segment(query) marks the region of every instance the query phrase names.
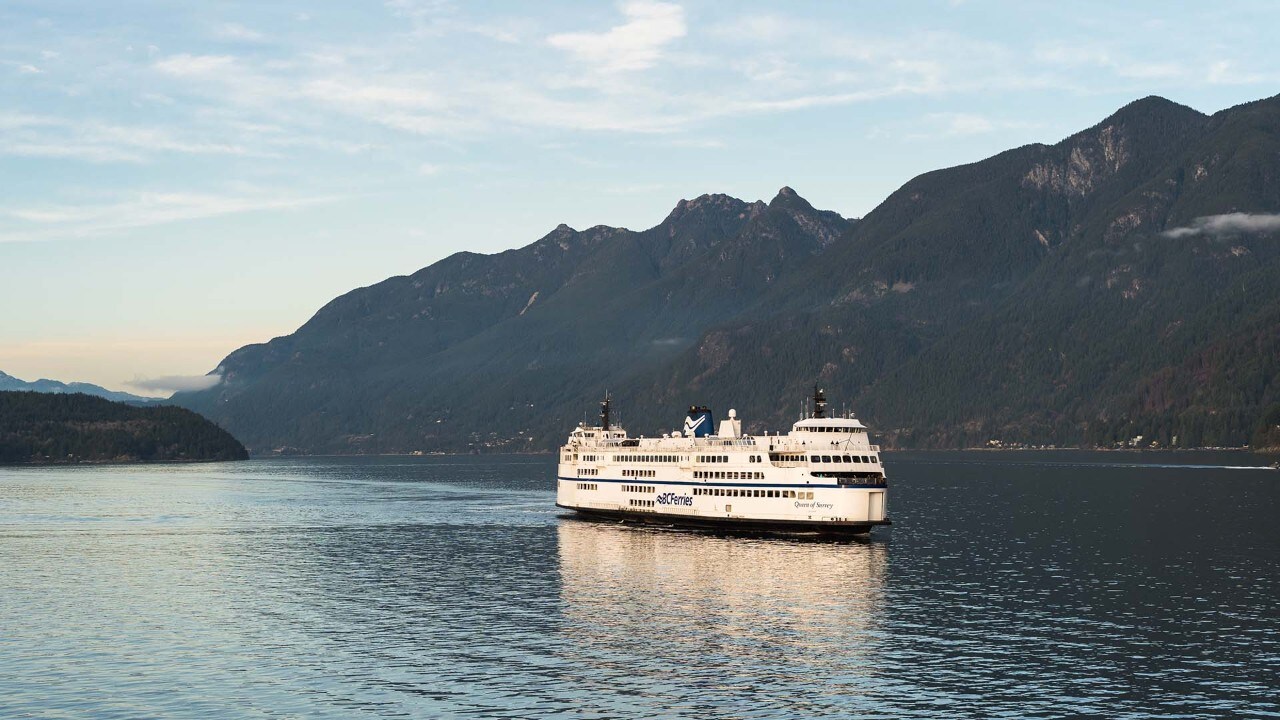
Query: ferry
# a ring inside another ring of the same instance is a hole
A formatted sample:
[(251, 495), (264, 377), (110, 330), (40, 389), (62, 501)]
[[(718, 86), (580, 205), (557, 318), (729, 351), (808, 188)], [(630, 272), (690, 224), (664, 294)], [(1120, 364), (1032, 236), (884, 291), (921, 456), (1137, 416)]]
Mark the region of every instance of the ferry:
[(557, 506), (591, 518), (727, 531), (829, 535), (867, 535), (874, 527), (891, 525), (886, 512), (887, 482), (878, 446), (870, 444), (866, 427), (854, 417), (827, 417), (825, 393), (815, 386), (810, 412), (805, 410), (787, 434), (745, 435), (735, 410), (730, 409), (713, 433), (714, 413), (705, 406), (690, 406), (682, 428), (653, 438), (631, 438), (625, 429), (612, 422), (609, 396), (601, 404), (600, 425), (578, 424), (558, 453)]

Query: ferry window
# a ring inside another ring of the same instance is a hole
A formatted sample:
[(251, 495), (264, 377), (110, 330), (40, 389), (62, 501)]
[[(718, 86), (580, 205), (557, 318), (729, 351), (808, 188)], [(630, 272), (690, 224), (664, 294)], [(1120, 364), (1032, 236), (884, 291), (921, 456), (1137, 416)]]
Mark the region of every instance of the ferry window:
[(812, 463), (816, 463), (820, 462), (820, 460), (818, 456), (810, 456), (810, 462)]
[(877, 456), (872, 455), (874, 456), (870, 456), (870, 462), (874, 464), (878, 463)]
[(831, 456), (827, 456), (825, 454), (821, 459), (822, 462), (827, 463), (831, 462)]
[(808, 491), (807, 490), (805, 499), (810, 500), (814, 499), (814, 494), (812, 491)]
[(832, 461), (838, 463), (844, 462), (842, 456), (836, 455), (832, 457)]

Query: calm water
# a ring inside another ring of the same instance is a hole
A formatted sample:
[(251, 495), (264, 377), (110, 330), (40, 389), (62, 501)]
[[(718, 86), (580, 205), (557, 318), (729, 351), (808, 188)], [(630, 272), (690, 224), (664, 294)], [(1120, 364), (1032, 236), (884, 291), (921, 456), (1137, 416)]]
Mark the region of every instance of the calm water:
[(0, 470), (0, 717), (426, 717), (760, 717), (1280, 717), (1280, 473), (1265, 470), (1142, 466), (1153, 461), (1218, 466), (1257, 462), (1240, 455), (997, 454), (899, 455), (889, 458), (893, 529), (866, 542), (835, 544), (718, 537), (563, 520), (553, 506), (551, 457), (280, 460), (205, 466)]

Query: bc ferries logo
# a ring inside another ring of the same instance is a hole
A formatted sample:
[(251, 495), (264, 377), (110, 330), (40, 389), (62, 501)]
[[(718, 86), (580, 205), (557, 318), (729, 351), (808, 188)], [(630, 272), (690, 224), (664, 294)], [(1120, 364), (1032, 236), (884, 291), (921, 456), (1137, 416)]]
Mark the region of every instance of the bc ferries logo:
[(693, 496), (678, 495), (674, 493), (668, 492), (656, 496), (656, 502), (660, 505), (672, 505), (693, 506)]
[(707, 415), (703, 414), (695, 418), (693, 417), (686, 417), (684, 427), (686, 434), (693, 435), (699, 430), (708, 419)]

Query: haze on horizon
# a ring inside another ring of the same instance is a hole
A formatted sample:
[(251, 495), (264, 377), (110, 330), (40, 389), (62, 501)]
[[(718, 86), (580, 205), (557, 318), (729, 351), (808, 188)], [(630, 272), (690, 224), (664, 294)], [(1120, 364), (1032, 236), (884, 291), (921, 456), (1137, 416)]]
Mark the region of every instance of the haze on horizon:
[(344, 7), (295, 2), (168, 6), (133, 0), (103, 3), (18, 1), (0, 8), (0, 174), (8, 191), (0, 204), (0, 370), (28, 380), (44, 377), (154, 395), (210, 370), (234, 348), (290, 332), (341, 292), (418, 269), (459, 250), (491, 252), (527, 244), (561, 223), (646, 228), (658, 223), (678, 200), (716, 191), (766, 201), (787, 184), (820, 208), (860, 217), (912, 176), (1032, 142), (1054, 142), (1140, 97), (1157, 94), (1207, 113), (1277, 93), (1280, 58), (1269, 46), (1280, 8), (1260, 1), (1185, 7), (959, 1), (866, 6), (799, 2), (784, 15), (765, 2), (486, 3), (403, 0)]

